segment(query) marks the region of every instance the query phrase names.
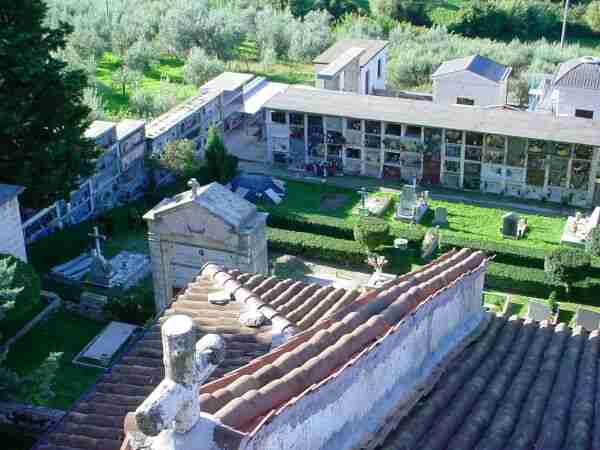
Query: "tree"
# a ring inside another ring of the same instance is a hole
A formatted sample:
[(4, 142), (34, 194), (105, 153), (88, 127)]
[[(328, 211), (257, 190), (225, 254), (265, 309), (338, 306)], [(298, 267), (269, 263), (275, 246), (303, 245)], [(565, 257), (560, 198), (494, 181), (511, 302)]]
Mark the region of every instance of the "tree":
[(586, 249), (591, 255), (596, 257), (600, 256), (600, 226), (595, 226), (591, 231), (588, 237), (586, 244)]
[(17, 259), (8, 255), (4, 255), (0, 260), (0, 321), (5, 317), (7, 312), (11, 309), (14, 308), (16, 299), (19, 293), (23, 291), (24, 287), (22, 286), (15, 286), (13, 280), (15, 277), (17, 269)]
[(229, 154), (220, 136), (215, 128), (211, 127), (209, 130), (205, 150), (205, 155), (206, 167), (211, 178), (216, 181), (222, 184), (226, 183), (234, 177), (237, 171), (238, 161), (237, 157)]
[(65, 70), (67, 64), (52, 55), (65, 47), (65, 38), (72, 31), (72, 27), (63, 23), (56, 29), (50, 29), (42, 24), (47, 8), (42, 0), (7, 0), (2, 3), (0, 18), (0, 150), (0, 177), (3, 182), (23, 185), (27, 187), (21, 198), (26, 206), (43, 207), (58, 198), (64, 198), (75, 188), (80, 177), (90, 175), (93, 170), (93, 160), (98, 156), (93, 144), (83, 136), (89, 125), (89, 108), (83, 104), (83, 91), (87, 84), (85, 74), (79, 70)]
[(126, 96), (126, 87), (133, 87), (137, 86), (143, 77), (142, 73), (129, 69), (127, 66), (123, 65), (116, 70), (113, 74), (111, 80), (112, 84), (120, 88), (122, 92), (122, 96)]
[(187, 179), (195, 176), (202, 165), (198, 161), (195, 143), (191, 140), (183, 139), (169, 142), (165, 147), (164, 151), (161, 155), (156, 157), (158, 165), (173, 172), (179, 177)]
[(600, 1), (596, 0), (589, 3), (586, 8), (584, 18), (586, 22), (591, 29), (596, 32), (600, 32)]
[(375, 217), (360, 217), (353, 230), (354, 238), (369, 254), (382, 245), (388, 243), (390, 239), (390, 228), (388, 223), (383, 219)]
[(309, 61), (313, 59), (332, 43), (332, 34), (330, 28), (331, 15), (325, 11), (311, 11), (306, 15), (302, 21), (297, 23), (292, 32), (289, 54), (289, 58), (294, 61)]
[(142, 72), (148, 68), (153, 63), (155, 59), (154, 57), (155, 51), (149, 42), (142, 39), (137, 41), (125, 52), (124, 59), (125, 66), (129, 69), (136, 72)]
[(580, 249), (565, 247), (559, 247), (546, 254), (544, 268), (546, 274), (551, 281), (564, 284), (566, 292), (569, 293), (571, 284), (583, 278), (587, 275), (591, 260), (590, 256)]
[(183, 75), (184, 79), (187, 83), (199, 86), (203, 84), (207, 81), (224, 72), (225, 68), (224, 63), (217, 58), (207, 55), (203, 48), (195, 47), (190, 51), (183, 69)]
[(369, 3), (371, 11), (374, 16), (382, 18), (391, 18), (395, 20), (411, 22), (418, 25), (428, 25), (430, 21), (427, 15), (426, 4), (423, 0), (370, 0)]

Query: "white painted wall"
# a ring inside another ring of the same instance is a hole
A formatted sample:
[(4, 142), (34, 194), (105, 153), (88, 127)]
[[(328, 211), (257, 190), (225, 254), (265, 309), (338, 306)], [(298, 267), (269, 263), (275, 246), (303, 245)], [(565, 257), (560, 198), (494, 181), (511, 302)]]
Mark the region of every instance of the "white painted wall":
[(246, 450), (351, 450), (377, 432), (388, 416), (413, 399), (418, 388), (422, 388), (437, 365), (465, 339), (484, 320), (485, 314), (481, 304), (481, 296), (484, 280), (484, 268), (480, 268), (456, 284), (441, 292), (407, 316), (399, 326), (379, 344), (336, 376), (290, 404), (285, 406), (240, 447)]
[(596, 90), (575, 88), (556, 88), (553, 94), (556, 98), (555, 109), (555, 114), (561, 116), (575, 116), (575, 109), (582, 109), (594, 111), (594, 119), (600, 119), (600, 90)]
[(505, 104), (508, 86), (507, 80), (500, 84), (493, 82), (468, 71), (463, 71), (435, 77), (433, 80), (433, 101), (437, 103), (450, 104), (456, 104), (457, 97), (465, 97), (474, 99), (476, 106), (501, 105)]
[[(365, 94), (372, 93), (373, 89), (385, 89), (386, 83), (386, 78), (388, 54), (388, 48), (386, 47), (372, 58), (369, 63), (361, 68), (359, 94)], [(377, 78), (377, 72), (378, 60), (382, 60), (382, 73), (381, 78)], [(370, 72), (369, 83), (369, 92), (365, 92), (365, 83), (367, 70)]]
[(26, 262), (27, 257), (20, 213), (18, 197), (15, 196), (13, 199), (6, 202), (0, 206), (0, 253), (10, 254)]

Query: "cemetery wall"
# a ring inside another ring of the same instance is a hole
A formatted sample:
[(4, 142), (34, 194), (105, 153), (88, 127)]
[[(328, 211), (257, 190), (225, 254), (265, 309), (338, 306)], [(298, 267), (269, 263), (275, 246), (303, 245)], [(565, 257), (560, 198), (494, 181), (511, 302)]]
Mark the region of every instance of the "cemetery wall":
[(481, 297), (484, 281), (484, 267), (467, 275), (458, 283), (434, 296), (406, 318), (375, 346), (369, 349), (338, 374), (325, 381), (315, 389), (280, 409), (256, 434), (250, 437), (245, 448), (256, 450), (286, 449), (291, 450), (306, 448), (340, 450), (355, 448), (355, 443), (369, 441), (378, 431), (381, 423), (400, 408), (408, 409), (435, 384), (442, 367), (473, 338), (478, 326), (487, 317), (481, 305)]
[(1, 205), (0, 206), (0, 253), (11, 254), (27, 263), (27, 257), (23, 232), (21, 222), (19, 201), (17, 196)]

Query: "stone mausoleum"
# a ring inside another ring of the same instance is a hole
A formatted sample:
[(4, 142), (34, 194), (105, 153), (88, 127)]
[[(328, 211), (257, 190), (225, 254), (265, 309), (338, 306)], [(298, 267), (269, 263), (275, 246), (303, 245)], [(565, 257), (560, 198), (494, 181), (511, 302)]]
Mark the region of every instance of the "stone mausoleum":
[(173, 297), (174, 289), (181, 289), (194, 280), (206, 262), (215, 262), (229, 268), (249, 272), (266, 274), (268, 270), (266, 227), (267, 214), (258, 212), (256, 206), (217, 183), (213, 183), (200, 187), (195, 179), (189, 181), (190, 190), (163, 200), (144, 216), (148, 223), (156, 308), (159, 312), (168, 305)]

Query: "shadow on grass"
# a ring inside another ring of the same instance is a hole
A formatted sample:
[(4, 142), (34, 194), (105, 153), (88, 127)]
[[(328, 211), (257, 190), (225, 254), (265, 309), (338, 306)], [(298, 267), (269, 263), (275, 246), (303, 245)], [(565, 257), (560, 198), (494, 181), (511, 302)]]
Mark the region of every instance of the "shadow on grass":
[(561, 323), (570, 324), (573, 319), (574, 321), (574, 318), (575, 312), (570, 310), (560, 309), (559, 310), (558, 322)]

